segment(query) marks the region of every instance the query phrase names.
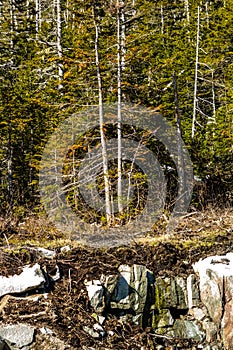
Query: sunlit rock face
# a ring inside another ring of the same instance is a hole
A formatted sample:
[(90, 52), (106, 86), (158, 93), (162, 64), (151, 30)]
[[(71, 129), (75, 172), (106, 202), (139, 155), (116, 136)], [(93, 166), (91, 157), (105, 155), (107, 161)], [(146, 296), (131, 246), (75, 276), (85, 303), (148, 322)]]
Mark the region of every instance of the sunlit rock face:
[(206, 307), (210, 318), (219, 330), (219, 335), (222, 339), (224, 347), (229, 350), (233, 348), (233, 253), (229, 253), (223, 256), (211, 256), (198, 262), (193, 266), (195, 271), (199, 276), (200, 282), (200, 292), (201, 300)]
[(42, 287), (46, 282), (45, 276), (44, 275), (39, 264), (36, 264), (31, 267), (29, 266), (25, 266), (20, 274), (6, 277), (4, 276), (0, 276), (0, 297), (1, 297), (7, 294), (13, 294), (17, 293), (18, 294), (31, 290)]

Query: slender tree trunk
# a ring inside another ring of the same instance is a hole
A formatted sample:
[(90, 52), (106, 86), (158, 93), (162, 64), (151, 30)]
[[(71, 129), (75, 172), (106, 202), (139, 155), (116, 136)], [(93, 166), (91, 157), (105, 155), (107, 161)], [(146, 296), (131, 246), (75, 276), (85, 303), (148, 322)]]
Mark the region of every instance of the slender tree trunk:
[(70, 15), (69, 10), (69, 0), (66, 0), (66, 10), (64, 12), (64, 20), (67, 27), (68, 24)]
[[(7, 180), (8, 202), (9, 208), (11, 211), (13, 204), (13, 197), (12, 178), (13, 174), (12, 161), (12, 152), (13, 154), (12, 145), (12, 128), (11, 111), (9, 112), (8, 123), (8, 136), (7, 157)], [(16, 22), (15, 19), (15, 9), (14, 0), (11, 0), (10, 3), (10, 66), (13, 67), (15, 62), (14, 61), (14, 40), (13, 40), (15, 29)], [(11, 80), (10, 83), (11, 85)]]
[(187, 23), (191, 22), (190, 21), (190, 15), (189, 4), (189, 0), (184, 0), (184, 4), (186, 16)]
[(211, 84), (212, 88), (212, 94), (213, 110), (213, 121), (215, 124), (216, 120), (216, 113), (215, 98), (215, 94), (214, 79), (214, 72), (212, 69), (211, 74), (212, 80)]
[(175, 71), (173, 74), (174, 98), (175, 100), (175, 113), (177, 129), (178, 147), (178, 163), (177, 161), (180, 176), (179, 178), (181, 193), (184, 193), (184, 197), (180, 199), (182, 200), (180, 201), (184, 201), (186, 197), (187, 188), (186, 183), (184, 167), (185, 166), (184, 161), (183, 149), (182, 144), (182, 139), (181, 120), (179, 108), (178, 92), (177, 87), (177, 79)]
[(205, 4), (206, 19), (207, 26), (209, 29), (209, 12), (208, 5), (208, 1), (206, 1)]
[(36, 17), (36, 35), (38, 35), (41, 25), (41, 5), (40, 0), (35, 0)]
[(27, 10), (26, 12), (27, 24), (30, 18), (29, 7), (30, 3), (29, 0), (26, 0), (26, 8)]
[(200, 21), (200, 9), (198, 5), (198, 12), (197, 23), (197, 27), (196, 46), (196, 54), (195, 69), (195, 73), (194, 92), (194, 99), (193, 110), (192, 129), (192, 139), (194, 139), (195, 133), (196, 116), (197, 106), (197, 85), (198, 73), (199, 47), (199, 39)]
[(99, 113), (100, 129), (101, 141), (102, 149), (103, 171), (104, 182), (105, 196), (106, 215), (107, 221), (109, 224), (111, 221), (111, 209), (110, 190), (108, 172), (108, 166), (107, 149), (105, 137), (104, 132), (104, 119), (103, 106), (102, 85), (102, 81), (100, 69), (99, 58), (99, 29), (98, 24), (95, 19), (95, 15), (94, 14), (95, 30), (96, 30), (95, 45), (96, 66), (97, 70), (98, 89), (99, 99)]
[(163, 36), (164, 32), (164, 14), (163, 7), (162, 3), (160, 8), (161, 18), (161, 33)]
[(122, 125), (121, 104), (121, 94), (122, 96), (121, 89), (121, 11), (119, 1), (117, 1), (117, 59), (118, 67), (117, 71), (118, 103), (118, 109), (117, 107), (118, 119), (117, 127), (118, 131), (118, 192), (118, 210), (120, 214), (123, 210), (122, 197)]
[(11, 134), (12, 130), (11, 129), (11, 122), (9, 119), (8, 126), (8, 144), (7, 159), (7, 163), (8, 177), (7, 181), (8, 185), (8, 202), (9, 208), (11, 211), (13, 204), (13, 197), (12, 178), (12, 145)]
[(13, 67), (14, 63), (14, 40), (13, 40), (15, 29), (15, 8), (14, 1), (12, 0), (10, 2), (10, 51), (11, 49), (10, 58), (10, 63)]
[(63, 85), (62, 86), (63, 74), (63, 66), (61, 60), (62, 62), (62, 33), (61, 14), (61, 0), (57, 0), (57, 51), (59, 60), (58, 65), (59, 87), (57, 88), (62, 89)]
[(125, 61), (126, 51), (125, 47), (126, 43), (126, 25), (124, 24), (125, 22), (125, 14), (124, 5), (125, 5), (124, 3), (121, 12), (121, 41), (120, 39), (121, 45), (121, 71), (124, 71), (125, 69)]

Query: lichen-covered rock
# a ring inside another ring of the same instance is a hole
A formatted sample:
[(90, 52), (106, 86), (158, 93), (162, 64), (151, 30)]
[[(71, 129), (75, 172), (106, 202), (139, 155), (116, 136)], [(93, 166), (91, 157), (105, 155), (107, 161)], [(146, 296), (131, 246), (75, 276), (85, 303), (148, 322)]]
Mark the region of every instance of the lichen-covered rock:
[(202, 308), (199, 308), (195, 307), (191, 309), (190, 308), (189, 314), (193, 316), (194, 318), (195, 319), (199, 321), (202, 321), (206, 316), (206, 314)]
[(187, 284), (186, 280), (182, 277), (177, 276), (176, 278), (175, 276), (175, 282), (177, 298), (177, 309), (188, 309), (188, 299), (187, 288)]
[(205, 334), (202, 330), (200, 326), (198, 325), (196, 321), (192, 321), (181, 319), (177, 319), (174, 324), (172, 330), (175, 337), (183, 339), (191, 339), (195, 341), (202, 342), (205, 338)]
[(155, 280), (155, 309), (159, 310), (174, 307), (174, 309), (177, 305), (178, 301), (177, 297), (175, 281), (174, 278), (165, 277), (165, 278), (161, 277), (157, 277)]
[[(221, 325), (222, 331), (223, 343), (225, 347), (227, 350), (231, 350), (233, 347), (233, 276), (228, 276), (224, 278), (224, 307), (224, 311), (222, 320)], [(233, 270), (232, 273), (233, 275)]]
[(111, 310), (116, 310), (123, 321), (132, 321), (136, 324), (142, 325), (147, 321), (144, 319), (149, 317), (149, 309), (151, 302), (148, 304), (148, 300), (150, 293), (150, 288), (154, 288), (154, 278), (151, 272), (144, 266), (136, 264), (132, 266), (124, 265), (119, 266), (119, 276), (109, 276), (102, 278), (105, 289), (106, 306), (107, 304)]
[[(207, 308), (210, 316), (213, 321), (217, 324), (221, 322), (223, 311), (223, 292), (225, 295), (225, 280), (233, 275), (233, 254), (228, 253), (224, 256), (212, 256), (200, 261), (193, 265), (195, 271), (199, 274), (200, 282), (200, 291), (201, 299), (204, 304)], [(227, 284), (230, 285), (230, 282)]]
[(188, 276), (187, 281), (187, 290), (188, 304), (188, 308), (190, 309), (199, 305), (200, 301), (200, 297), (199, 282), (197, 276), (194, 274), (192, 274)]
[(173, 326), (174, 322), (174, 320), (169, 309), (163, 309), (158, 316), (157, 328), (161, 328), (166, 327)]
[(184, 309), (188, 309), (188, 298), (187, 285), (186, 280), (182, 277), (176, 276), (178, 277), (166, 277), (164, 278), (160, 277), (156, 278), (155, 283), (155, 309), (159, 310), (169, 308)]
[(233, 253), (229, 253), (224, 256), (212, 256), (198, 262), (193, 266), (195, 271), (199, 274), (200, 282), (200, 290), (201, 300), (207, 309), (210, 317), (218, 331), (221, 327), (221, 333), (223, 342), (225, 349), (230, 350), (232, 349), (233, 339), (233, 277)]
[(214, 256), (200, 261), (193, 265), (195, 273), (185, 278), (181, 276), (171, 277), (158, 277), (154, 279), (153, 275), (145, 266), (137, 265), (130, 266), (122, 264), (119, 269), (119, 275), (102, 276), (101, 281), (95, 282), (89, 282), (88, 292), (91, 303), (95, 310), (113, 312), (124, 322), (132, 321), (142, 326), (150, 326), (160, 335), (195, 341), (204, 346), (210, 343), (210, 349), (221, 349), (232, 350), (233, 338), (233, 253), (222, 256)]
[(206, 340), (208, 343), (212, 343), (217, 341), (220, 338), (219, 333), (219, 329), (218, 325), (217, 325), (212, 321), (208, 318), (205, 318), (202, 323), (202, 327), (205, 332), (206, 336)]

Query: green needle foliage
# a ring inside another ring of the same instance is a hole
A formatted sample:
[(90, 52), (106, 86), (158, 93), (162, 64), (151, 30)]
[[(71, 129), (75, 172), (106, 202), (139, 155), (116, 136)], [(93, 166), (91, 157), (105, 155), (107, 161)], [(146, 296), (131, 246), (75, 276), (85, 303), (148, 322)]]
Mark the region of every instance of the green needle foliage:
[[(117, 1), (88, 1), (60, 0), (61, 30), (61, 44), (62, 50), (58, 53), (58, 15), (55, 3), (47, 0), (40, 0), (39, 11), (33, 0), (3, 0), (0, 5), (0, 136), (0, 213), (23, 213), (39, 207), (38, 179), (40, 158), (47, 141), (59, 124), (72, 114), (80, 112), (87, 106), (98, 105), (98, 86), (95, 61), (95, 29), (93, 15), (93, 7), (99, 23), (99, 53), (102, 78), (104, 103), (117, 102)], [(233, 40), (232, 12), (233, 0), (223, 1), (205, 1), (200, 4), (197, 0), (176, 1), (128, 0), (119, 2), (123, 10), (124, 39), (122, 45), (124, 63), (121, 74), (122, 103), (129, 103), (157, 110), (176, 126), (172, 76), (176, 71), (182, 134), (193, 161), (195, 174), (202, 182), (206, 192), (203, 205), (232, 205), (233, 180), (232, 175), (233, 151)], [(195, 82), (197, 11), (200, 5), (200, 32), (198, 52), (198, 80)], [(196, 112), (195, 135), (191, 139), (194, 90), (195, 83), (197, 84), (197, 95), (198, 103)], [(193, 202), (198, 207), (200, 198), (196, 192)], [(62, 66), (62, 82), (59, 70)], [(82, 150), (83, 144), (77, 145)]]

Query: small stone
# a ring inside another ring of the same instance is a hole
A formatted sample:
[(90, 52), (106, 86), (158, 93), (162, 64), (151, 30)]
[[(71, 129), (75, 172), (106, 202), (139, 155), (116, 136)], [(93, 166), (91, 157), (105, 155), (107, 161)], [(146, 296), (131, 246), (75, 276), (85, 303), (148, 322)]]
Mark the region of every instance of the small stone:
[(157, 328), (159, 328), (171, 326), (174, 324), (174, 319), (172, 317), (169, 309), (163, 309), (165, 310), (161, 310), (161, 312), (158, 316), (159, 320), (157, 326)]
[(33, 342), (33, 340), (35, 329), (31, 326), (24, 324), (17, 324), (13, 325), (1, 325), (0, 328), (0, 337), (10, 345), (15, 346), (19, 348), (27, 347), (29, 345)]
[(104, 337), (106, 333), (102, 326), (100, 324), (96, 323), (95, 323), (93, 327), (95, 331), (98, 331), (101, 337)]
[(84, 326), (83, 328), (85, 332), (95, 339), (99, 339), (100, 337), (100, 336), (99, 332), (94, 330), (91, 328), (87, 326)]
[(106, 318), (102, 316), (95, 313), (93, 313), (92, 316), (97, 322), (101, 325), (104, 323)]
[(202, 326), (206, 333), (206, 341), (209, 343), (215, 342), (217, 340), (218, 336), (218, 326), (213, 322), (209, 319), (207, 318), (202, 322)]
[(130, 285), (131, 271), (131, 267), (127, 265), (121, 265), (119, 268), (120, 276), (119, 274), (118, 279), (111, 297), (111, 302), (110, 304), (111, 308), (124, 309), (130, 309), (131, 306), (129, 298), (130, 293), (129, 291)]
[(164, 350), (164, 346), (160, 345), (157, 345), (156, 348), (156, 350)]
[(194, 308), (190, 310), (190, 314), (197, 320), (200, 321), (204, 319), (206, 315), (204, 311), (200, 308)]
[(56, 252), (52, 250), (50, 250), (43, 248), (37, 247), (39, 248), (36, 248), (37, 251), (46, 258), (50, 259), (54, 259), (56, 256)]
[(89, 281), (85, 283), (89, 298), (91, 306), (93, 307), (95, 311), (100, 313), (104, 311), (105, 306), (104, 299), (104, 289), (100, 281), (98, 280), (92, 280), (94, 281)]
[(49, 274), (49, 276), (52, 280), (54, 282), (58, 281), (61, 277), (60, 275), (60, 271), (58, 266), (56, 264), (56, 269), (54, 274), (53, 275)]
[(70, 246), (68, 245), (60, 248), (61, 253), (66, 253), (71, 250)]
[(102, 325), (105, 321), (106, 318), (100, 315), (98, 315), (98, 322)]
[(174, 324), (173, 326), (173, 330), (175, 337), (183, 339), (192, 339), (192, 340), (201, 342), (205, 338), (205, 334), (204, 333), (199, 327), (195, 321), (192, 321), (177, 319)]
[(44, 334), (52, 334), (50, 335), (54, 334), (54, 332), (48, 328), (47, 327), (44, 327), (40, 328), (41, 333)]
[(150, 309), (148, 305), (148, 289), (154, 281), (153, 274), (144, 266), (135, 264), (131, 267), (127, 265), (122, 265), (118, 268), (120, 273), (117, 279), (112, 275), (105, 279), (106, 297), (106, 301), (107, 305), (109, 305), (111, 309), (118, 309), (117, 313), (121, 313), (120, 318), (134, 323), (141, 326), (147, 323), (149, 313), (146, 308)]

